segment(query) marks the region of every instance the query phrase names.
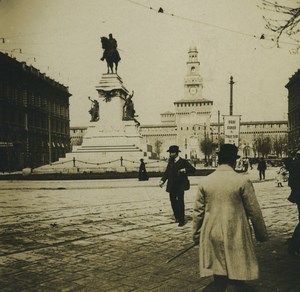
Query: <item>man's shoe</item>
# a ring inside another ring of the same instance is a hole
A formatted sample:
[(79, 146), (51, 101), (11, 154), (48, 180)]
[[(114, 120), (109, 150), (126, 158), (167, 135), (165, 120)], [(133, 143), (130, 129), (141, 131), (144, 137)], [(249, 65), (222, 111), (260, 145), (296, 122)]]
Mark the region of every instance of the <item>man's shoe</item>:
[(185, 225), (185, 223), (183, 222), (179, 222), (178, 226), (181, 227)]

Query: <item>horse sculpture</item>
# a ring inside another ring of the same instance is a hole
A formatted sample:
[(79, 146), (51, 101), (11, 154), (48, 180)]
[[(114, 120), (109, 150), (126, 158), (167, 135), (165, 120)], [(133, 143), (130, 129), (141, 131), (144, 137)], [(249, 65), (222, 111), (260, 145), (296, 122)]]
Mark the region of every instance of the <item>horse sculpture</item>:
[(102, 48), (104, 49), (103, 57), (100, 59), (103, 61), (105, 59), (107, 63), (107, 74), (112, 73), (114, 73), (114, 68), (113, 64), (115, 64), (115, 71), (117, 74), (118, 63), (121, 59), (119, 53), (115, 47), (113, 47), (111, 42), (108, 38), (104, 37), (101, 37)]

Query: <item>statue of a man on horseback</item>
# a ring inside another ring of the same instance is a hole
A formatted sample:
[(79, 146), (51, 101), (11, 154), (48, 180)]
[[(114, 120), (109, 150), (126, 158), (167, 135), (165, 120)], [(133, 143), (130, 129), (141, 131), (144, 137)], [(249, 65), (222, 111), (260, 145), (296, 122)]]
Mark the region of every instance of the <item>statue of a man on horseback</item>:
[(103, 55), (101, 59), (102, 61), (106, 60), (107, 64), (107, 73), (114, 73), (113, 63), (114, 65), (115, 63), (115, 71), (117, 74), (118, 63), (121, 59), (119, 53), (117, 49), (117, 43), (116, 38), (115, 40), (110, 32), (109, 37), (110, 38), (102, 37), (101, 38), (102, 47), (104, 50)]

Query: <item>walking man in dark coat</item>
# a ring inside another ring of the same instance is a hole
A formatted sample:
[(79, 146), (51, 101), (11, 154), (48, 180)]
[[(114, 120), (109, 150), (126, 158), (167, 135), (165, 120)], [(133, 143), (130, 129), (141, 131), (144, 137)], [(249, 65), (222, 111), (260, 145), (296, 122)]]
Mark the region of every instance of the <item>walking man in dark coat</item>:
[(139, 175), (138, 176), (139, 181), (144, 181), (149, 180), (149, 178), (146, 170), (145, 163), (143, 159), (140, 159)]
[(259, 159), (261, 160), (259, 160), (257, 169), (259, 170), (259, 176), (260, 180), (265, 180), (265, 171), (267, 167), (266, 163), (263, 157), (261, 158)]
[(298, 209), (298, 214), (299, 220), (298, 224), (295, 229), (291, 240), (289, 244), (289, 252), (292, 254), (296, 254), (300, 255), (300, 150), (298, 150), (296, 154), (295, 159), (291, 164), (289, 171), (289, 175), (288, 184), (289, 185), (291, 189), (291, 193), (288, 199), (291, 202), (296, 204)]
[(165, 172), (162, 177), (159, 185), (162, 187), (167, 180), (167, 185), (166, 190), (169, 194), (171, 205), (175, 219), (175, 222), (179, 222), (178, 226), (184, 226), (185, 222), (185, 216), (184, 193), (185, 189), (187, 189), (186, 184), (188, 180), (187, 174), (194, 173), (196, 170), (188, 161), (178, 156), (180, 151), (178, 145), (171, 145), (168, 150), (170, 158)]

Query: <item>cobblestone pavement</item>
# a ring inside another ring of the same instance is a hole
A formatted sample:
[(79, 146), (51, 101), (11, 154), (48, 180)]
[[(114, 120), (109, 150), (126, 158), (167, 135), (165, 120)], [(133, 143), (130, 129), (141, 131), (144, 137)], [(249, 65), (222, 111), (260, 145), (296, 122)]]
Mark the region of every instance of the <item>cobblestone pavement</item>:
[[(0, 181), (0, 291), (200, 291), (212, 281), (211, 277), (200, 279), (198, 272), (198, 251), (196, 247), (166, 265), (167, 260), (191, 244), (191, 218), (197, 182), (201, 177), (191, 177), (192, 188), (186, 194), (186, 214), (187, 224), (183, 227), (178, 227), (173, 221), (168, 195), (165, 190), (158, 187), (158, 177), (145, 182), (139, 182), (135, 179), (119, 180), (87, 181)], [(259, 202), (260, 202), (270, 236), (270, 240), (265, 243), (257, 243), (256, 248), (261, 270), (261, 278), (251, 283), (259, 291), (287, 291), (291, 292), (300, 291), (300, 257), (288, 256), (286, 241), (290, 236), (297, 222), (296, 206), (286, 201), (290, 190), (286, 184), (281, 188), (275, 187), (274, 170), (267, 170), (267, 177), (272, 179), (254, 184)], [(257, 171), (253, 170), (248, 175), (254, 182), (257, 178)]]

